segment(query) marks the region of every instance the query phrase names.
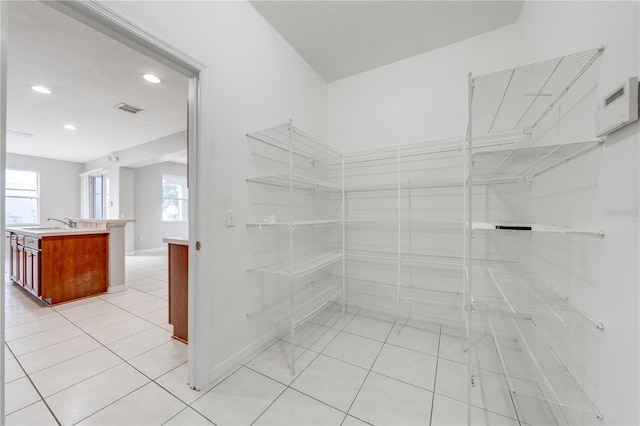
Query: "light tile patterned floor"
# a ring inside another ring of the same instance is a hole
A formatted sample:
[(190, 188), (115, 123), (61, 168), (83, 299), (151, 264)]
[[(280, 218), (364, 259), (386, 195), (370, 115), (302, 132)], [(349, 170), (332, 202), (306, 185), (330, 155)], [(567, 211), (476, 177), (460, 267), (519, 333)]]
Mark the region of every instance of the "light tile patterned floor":
[[(166, 251), (126, 257), (127, 292), (99, 296), (49, 308), (39, 304), (14, 284), (6, 283), (6, 425), (143, 425), (195, 425), (218, 424), (253, 425), (466, 425), (466, 367), (461, 340), (436, 325), (401, 324), (383, 315), (354, 311), (348, 312), (345, 321), (339, 308), (329, 307), (296, 331), (296, 345), (292, 345), (288, 335), (236, 369), (206, 392), (197, 392), (187, 387), (187, 346), (172, 339), (167, 318)], [(473, 356), (488, 369), (478, 370), (479, 382), (472, 391), (474, 424), (519, 425), (525, 419), (536, 424), (553, 424), (552, 413), (540, 402), (522, 402), (498, 385), (501, 377), (490, 345), (480, 341)], [(291, 350), (296, 356), (296, 375), (292, 374)], [(534, 407), (533, 412), (523, 413), (523, 407)]]

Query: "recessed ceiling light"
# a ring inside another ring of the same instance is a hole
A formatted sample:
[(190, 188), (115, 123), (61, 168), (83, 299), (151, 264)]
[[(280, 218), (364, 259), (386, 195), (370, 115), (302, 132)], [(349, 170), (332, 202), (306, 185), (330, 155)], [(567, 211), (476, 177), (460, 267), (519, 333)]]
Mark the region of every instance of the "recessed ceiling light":
[(77, 130), (77, 129), (74, 125), (70, 124), (66, 124), (63, 126), (65, 129), (72, 130)]
[(30, 87), (35, 91), (40, 93), (47, 94), (51, 94), (52, 92), (48, 88), (41, 86), (34, 86)]
[(157, 84), (161, 82), (160, 78), (152, 74), (145, 74), (143, 77), (145, 80), (151, 83)]

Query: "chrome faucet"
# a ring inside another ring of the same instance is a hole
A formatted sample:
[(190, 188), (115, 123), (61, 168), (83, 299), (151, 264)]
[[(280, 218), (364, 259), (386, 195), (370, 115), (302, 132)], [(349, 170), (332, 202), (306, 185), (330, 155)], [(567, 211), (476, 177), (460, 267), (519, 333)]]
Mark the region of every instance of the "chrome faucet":
[(69, 228), (75, 228), (77, 227), (77, 223), (68, 218), (63, 218), (68, 220), (66, 221), (54, 218), (47, 218), (47, 220), (52, 221), (56, 221), (62, 223)]

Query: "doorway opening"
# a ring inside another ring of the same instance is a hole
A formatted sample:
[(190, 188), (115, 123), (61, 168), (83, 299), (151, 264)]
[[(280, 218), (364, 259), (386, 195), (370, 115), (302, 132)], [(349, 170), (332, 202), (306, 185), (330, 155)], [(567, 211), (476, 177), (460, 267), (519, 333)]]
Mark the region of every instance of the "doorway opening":
[[(188, 78), (187, 148), (190, 195), (188, 202), (189, 235), (195, 237), (196, 233), (196, 172), (197, 164), (195, 160), (198, 143), (198, 111), (199, 74), (206, 69), (202, 64), (166, 44), (152, 35), (101, 5), (79, 2), (57, 2), (46, 2), (46, 5), (122, 43), (140, 53), (162, 63)], [(190, 308), (197, 296), (195, 270), (197, 259), (195, 255), (195, 242), (188, 244), (192, 260), (189, 266), (189, 321), (193, 328), (188, 349), (188, 359), (189, 371), (188, 382), (194, 389), (199, 389), (207, 385), (203, 381), (206, 375), (202, 368), (207, 362), (202, 356), (205, 343), (198, 338), (204, 334), (197, 331), (196, 324), (208, 321), (208, 317), (205, 312), (198, 312)], [(8, 12), (8, 5), (3, 3), (0, 12), (2, 23), (2, 54), (0, 58), (0, 77), (2, 109), (1, 107), (3, 130), (6, 122), (6, 91), (7, 37), (6, 28)], [(103, 174), (101, 179), (93, 180), (93, 204), (92, 215), (104, 218), (110, 200), (104, 197), (111, 191), (105, 191), (106, 181)], [(4, 177), (7, 145), (6, 135), (4, 133), (0, 139), (1, 170)], [(0, 299), (0, 318), (4, 319), (5, 315), (4, 294)], [(0, 418), (4, 418), (6, 409), (4, 399), (0, 408)], [(2, 395), (7, 395), (4, 391), (4, 368), (0, 385), (3, 389)], [(2, 340), (5, 341), (5, 325), (2, 319)], [(3, 181), (1, 201), (4, 210), (4, 183)], [(0, 352), (4, 360), (4, 344)], [(2, 231), (5, 227), (5, 219), (3, 214)], [(3, 245), (2, 256), (7, 253)], [(4, 276), (4, 264), (2, 270)]]

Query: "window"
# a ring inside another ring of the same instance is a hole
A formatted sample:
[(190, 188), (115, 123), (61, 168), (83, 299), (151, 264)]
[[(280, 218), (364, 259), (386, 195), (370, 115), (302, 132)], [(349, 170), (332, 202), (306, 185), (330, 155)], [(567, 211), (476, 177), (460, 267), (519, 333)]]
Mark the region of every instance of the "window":
[(17, 170), (6, 169), (5, 220), (6, 224), (39, 224), (39, 173), (34, 171)]
[(187, 178), (183, 176), (162, 175), (162, 191), (163, 195), (162, 204), (162, 218), (164, 222), (179, 222), (188, 220), (188, 201)]
[(90, 193), (91, 193), (90, 204), (90, 217), (94, 219), (106, 219), (106, 211), (109, 201), (109, 178), (104, 174), (100, 174), (98, 175), (93, 175), (89, 177)]

